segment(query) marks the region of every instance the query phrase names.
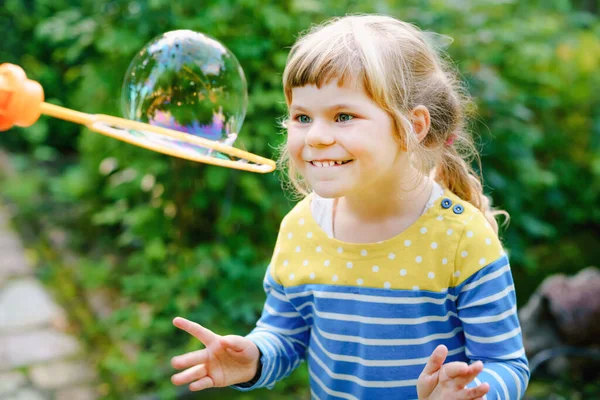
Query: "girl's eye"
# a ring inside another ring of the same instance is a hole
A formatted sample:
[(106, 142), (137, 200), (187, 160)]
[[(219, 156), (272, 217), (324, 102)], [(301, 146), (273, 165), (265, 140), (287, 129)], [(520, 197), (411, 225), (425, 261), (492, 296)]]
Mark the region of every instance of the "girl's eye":
[(349, 121), (354, 118), (353, 116), (348, 114), (342, 113), (340, 114), (338, 114), (336, 119), (337, 119), (338, 122), (345, 122)]
[(306, 115), (300, 115), (295, 117), (295, 119), (299, 122), (305, 124), (303, 123), (307, 123), (311, 122), (311, 118)]

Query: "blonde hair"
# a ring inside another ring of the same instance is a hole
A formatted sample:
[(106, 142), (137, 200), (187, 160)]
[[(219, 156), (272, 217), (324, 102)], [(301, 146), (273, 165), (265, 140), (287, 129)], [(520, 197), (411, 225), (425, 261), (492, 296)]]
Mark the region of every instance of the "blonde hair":
[[(440, 184), (481, 210), (497, 232), (495, 215), (508, 213), (491, 209), (489, 199), (484, 195), (481, 180), (469, 164), (474, 157), (480, 165), (478, 153), (466, 128), (467, 115), (473, 103), (448, 64), (428, 41), (426, 34), (414, 25), (387, 16), (375, 15), (352, 15), (333, 19), (311, 29), (295, 43), (290, 52), (283, 76), (283, 84), (287, 105), (291, 105), (293, 88), (308, 85), (321, 86), (336, 78), (341, 86), (346, 80), (361, 79), (368, 95), (392, 117), (399, 140), (410, 155), (412, 163), (424, 174), (428, 174)], [(287, 172), (289, 181), (298, 194), (307, 195), (311, 190), (307, 183), (294, 167), (284, 142), (279, 163)], [(430, 130), (424, 139), (419, 143), (408, 116), (410, 111), (419, 104), (425, 106), (430, 112)]]

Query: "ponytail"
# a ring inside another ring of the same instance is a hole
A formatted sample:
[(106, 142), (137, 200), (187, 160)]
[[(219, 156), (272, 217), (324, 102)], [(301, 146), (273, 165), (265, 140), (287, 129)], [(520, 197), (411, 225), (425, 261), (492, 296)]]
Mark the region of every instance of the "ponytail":
[[(433, 176), (435, 180), (462, 199), (469, 202), (482, 212), (496, 233), (498, 233), (499, 228), (495, 217), (500, 214), (506, 217), (505, 224), (509, 221), (509, 216), (507, 212), (502, 210), (494, 210), (491, 206), (490, 200), (483, 192), (483, 187), (480, 179), (473, 169), (458, 151), (454, 144), (450, 141), (443, 148), (440, 161), (433, 170)], [(478, 164), (481, 165), (479, 157), (475, 156)], [(472, 143), (468, 143), (469, 147), (473, 147)], [(474, 150), (471, 154), (477, 154)]]

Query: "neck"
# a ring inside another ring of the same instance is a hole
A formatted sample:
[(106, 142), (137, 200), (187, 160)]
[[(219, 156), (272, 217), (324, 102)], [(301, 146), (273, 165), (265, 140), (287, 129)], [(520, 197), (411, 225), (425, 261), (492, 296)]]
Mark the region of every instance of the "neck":
[(386, 182), (374, 182), (359, 192), (337, 199), (336, 214), (343, 214), (345, 218), (350, 218), (355, 221), (367, 224), (374, 224), (392, 219), (416, 219), (422, 212), (431, 195), (433, 184), (432, 180), (412, 169), (410, 174), (401, 181), (397, 176), (391, 178)]

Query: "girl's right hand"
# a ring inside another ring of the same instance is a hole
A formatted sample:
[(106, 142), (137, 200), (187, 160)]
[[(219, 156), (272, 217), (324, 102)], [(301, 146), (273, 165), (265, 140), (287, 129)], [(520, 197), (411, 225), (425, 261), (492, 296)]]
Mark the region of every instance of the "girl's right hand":
[(241, 336), (234, 335), (220, 336), (196, 323), (183, 318), (178, 317), (173, 320), (175, 326), (191, 334), (204, 344), (205, 349), (192, 352), (173, 357), (171, 363), (174, 368), (185, 371), (173, 375), (171, 379), (174, 385), (180, 385), (189, 384), (190, 391), (198, 391), (215, 387), (224, 387), (250, 381), (255, 375), (258, 369), (260, 353), (257, 346), (250, 340)]
[(417, 382), (417, 391), (419, 400), (483, 400), (490, 388), (489, 383), (483, 383), (476, 387), (472, 388), (466, 388), (467, 384), (475, 379), (483, 369), (482, 361), (478, 361), (469, 365), (463, 362), (452, 362), (444, 364), (448, 351), (447, 347), (443, 345), (439, 345), (433, 352), (428, 361)]

